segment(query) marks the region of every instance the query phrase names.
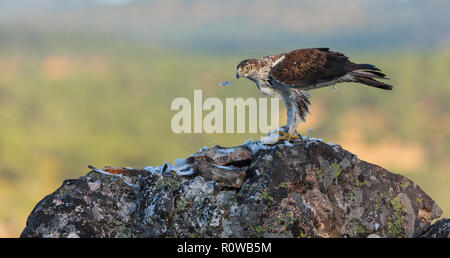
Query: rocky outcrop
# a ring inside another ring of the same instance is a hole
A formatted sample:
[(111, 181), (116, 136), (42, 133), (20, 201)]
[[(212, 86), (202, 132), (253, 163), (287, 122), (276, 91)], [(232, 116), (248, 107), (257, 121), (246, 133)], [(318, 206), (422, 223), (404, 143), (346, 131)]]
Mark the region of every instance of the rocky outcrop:
[(279, 143), (275, 145), (263, 145), (259, 142), (249, 142), (233, 148), (216, 147), (202, 150), (183, 160), (177, 160), (175, 165), (166, 163), (155, 168), (147, 167), (140, 169), (106, 167), (101, 170), (95, 168), (85, 176), (78, 179), (66, 180), (61, 187), (38, 203), (29, 217), (21, 237), (417, 237), (424, 236), (448, 237), (448, 220), (442, 222), (441, 231), (430, 229), (430, 223), (441, 215), (441, 208), (415, 183), (403, 176), (392, 173), (378, 166), (359, 160), (356, 156), (337, 145), (327, 144), (317, 139), (304, 139), (300, 141)]
[(422, 235), (422, 237), (427, 238), (450, 238), (450, 219), (442, 219), (434, 223), (426, 233)]

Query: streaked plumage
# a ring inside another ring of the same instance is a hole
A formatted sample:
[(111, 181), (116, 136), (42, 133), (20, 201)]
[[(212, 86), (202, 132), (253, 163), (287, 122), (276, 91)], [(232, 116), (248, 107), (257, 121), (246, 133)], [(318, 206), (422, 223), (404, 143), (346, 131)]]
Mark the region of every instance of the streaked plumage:
[(298, 138), (296, 131), (297, 126), (301, 120), (305, 120), (306, 115), (309, 111), (310, 99), (309, 91), (313, 89), (329, 86), (343, 82), (355, 82), (370, 86), (387, 90), (391, 90), (393, 86), (383, 83), (375, 79), (387, 79), (383, 73), (373, 65), (367, 64), (356, 64), (352, 62), (342, 53), (331, 51), (327, 48), (311, 48), (309, 49), (300, 49), (276, 55), (272, 55), (257, 59), (248, 59), (241, 61), (237, 67), (237, 71), (236, 78), (245, 77), (254, 82), (263, 94), (282, 98), (286, 106), (287, 114), (286, 134), (288, 138)]

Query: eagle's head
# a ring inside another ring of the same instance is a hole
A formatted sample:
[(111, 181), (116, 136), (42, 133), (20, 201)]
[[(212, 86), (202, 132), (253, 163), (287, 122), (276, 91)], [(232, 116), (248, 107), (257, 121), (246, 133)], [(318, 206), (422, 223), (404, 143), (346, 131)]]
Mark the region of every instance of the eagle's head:
[(259, 74), (259, 70), (261, 65), (258, 59), (247, 59), (240, 62), (237, 67), (236, 78), (238, 79), (241, 77), (243, 77), (251, 79), (257, 79)]

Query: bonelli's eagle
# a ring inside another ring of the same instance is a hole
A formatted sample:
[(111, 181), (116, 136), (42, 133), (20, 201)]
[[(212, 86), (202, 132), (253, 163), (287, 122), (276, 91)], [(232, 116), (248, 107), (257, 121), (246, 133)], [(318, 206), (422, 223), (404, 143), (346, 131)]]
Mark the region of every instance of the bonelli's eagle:
[(256, 83), (259, 90), (265, 95), (274, 96), (282, 98), (285, 104), (287, 111), (287, 124), (278, 130), (279, 136), (279, 140), (299, 139), (299, 135), (296, 131), (297, 126), (301, 120), (305, 120), (306, 114), (309, 112), (310, 100), (309, 90), (330, 86), (343, 82), (354, 82), (386, 90), (392, 90), (393, 86), (386, 84), (375, 79), (387, 79), (383, 73), (376, 67), (370, 64), (356, 64), (350, 61), (348, 57), (341, 53), (332, 51), (327, 48), (310, 48), (308, 49), (299, 49), (284, 53), (264, 57), (257, 59), (247, 59), (240, 62), (237, 67), (236, 78), (244, 77)]

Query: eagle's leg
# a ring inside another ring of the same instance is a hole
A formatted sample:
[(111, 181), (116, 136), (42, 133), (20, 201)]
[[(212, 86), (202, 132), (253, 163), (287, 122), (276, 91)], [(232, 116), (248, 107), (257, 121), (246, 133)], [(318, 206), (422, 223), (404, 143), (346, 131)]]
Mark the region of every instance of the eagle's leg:
[(306, 116), (309, 111), (309, 107), (310, 103), (309, 99), (310, 97), (309, 92), (297, 89), (290, 89), (288, 95), (284, 97), (284, 101), (286, 106), (287, 112), (287, 125), (283, 127), (287, 129), (287, 130), (284, 134), (280, 134), (279, 140), (292, 140), (290, 139), (296, 140), (301, 137), (299, 133), (296, 130), (300, 121), (305, 121)]

